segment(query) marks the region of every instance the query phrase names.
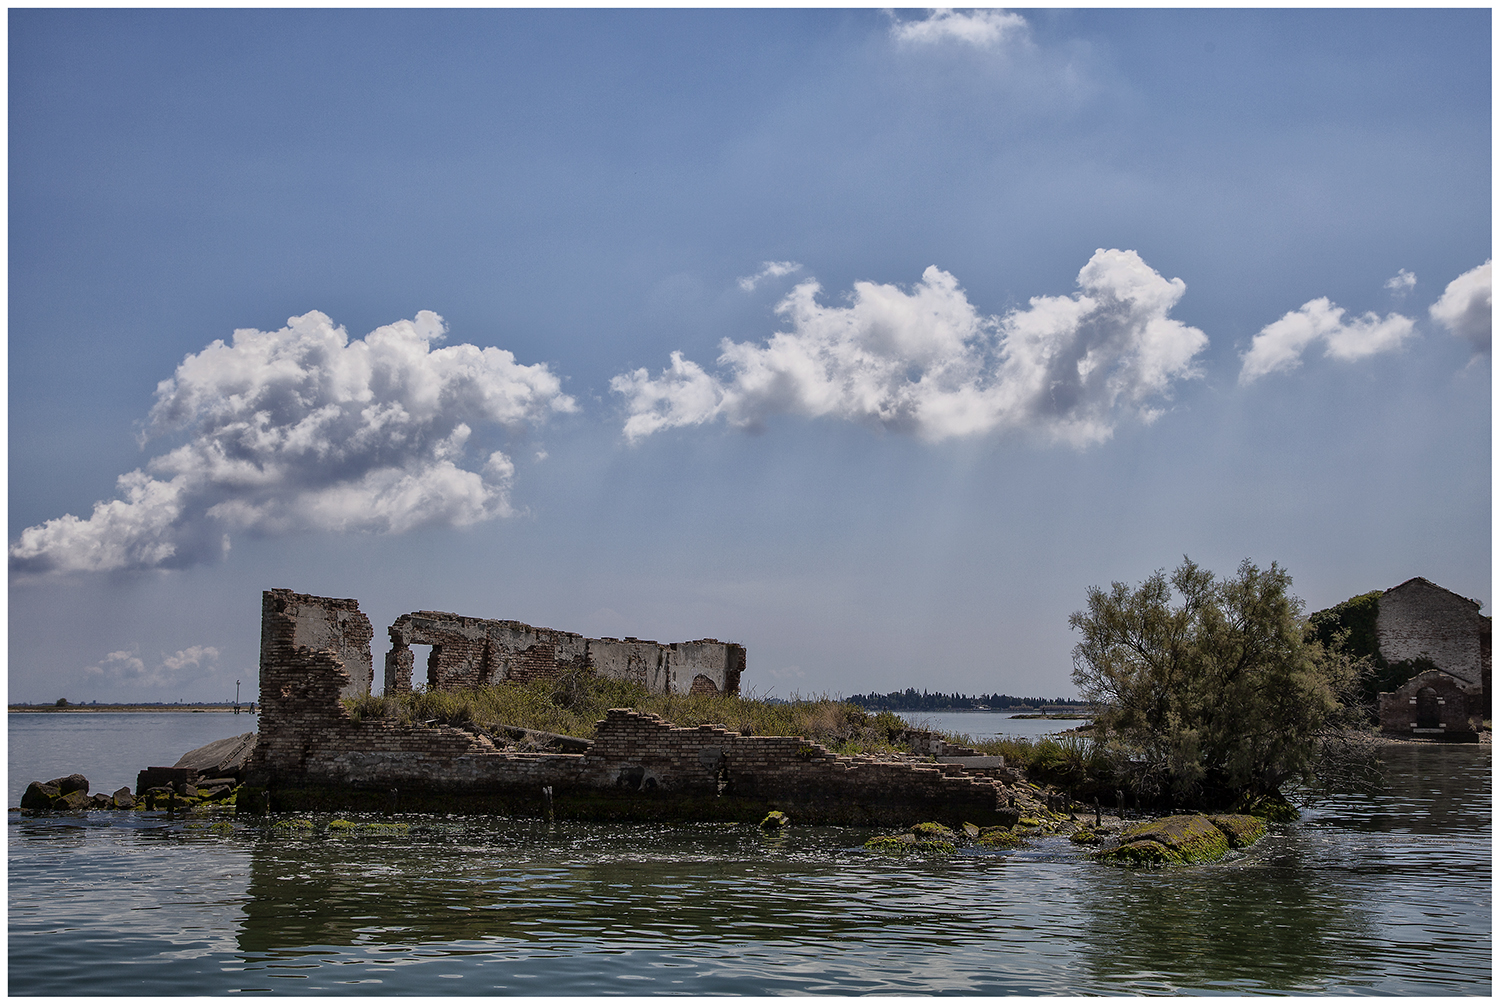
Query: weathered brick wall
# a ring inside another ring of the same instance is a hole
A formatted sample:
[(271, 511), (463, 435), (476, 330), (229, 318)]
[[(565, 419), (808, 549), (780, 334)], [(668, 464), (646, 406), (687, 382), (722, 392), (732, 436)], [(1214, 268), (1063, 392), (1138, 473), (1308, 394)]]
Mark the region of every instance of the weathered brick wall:
[(1381, 654), (1387, 661), (1396, 662), (1424, 657), (1431, 659), (1438, 668), (1468, 683), (1479, 684), (1488, 676), (1485, 657), (1488, 651), (1489, 619), (1479, 614), (1479, 603), (1462, 597), (1419, 577), (1386, 591), (1379, 599), (1376, 631)]
[[(1488, 713), (1483, 688), (1477, 684), (1470, 684), (1439, 670), (1429, 670), (1419, 674), (1394, 691), (1379, 694), (1379, 711), (1382, 734), (1396, 736), (1432, 736), (1440, 738), (1443, 733), (1475, 733)], [(1423, 723), (1424, 704), (1427, 700), (1435, 703), (1435, 721), (1430, 724)]]
[(746, 736), (710, 724), (691, 729), (672, 726), (653, 714), (613, 709), (597, 729), (594, 746), (585, 757), (585, 776), (599, 789), (622, 789), (647, 794), (729, 797), (773, 804), (803, 821), (862, 822), (937, 819), (991, 823), (1001, 818), (1002, 787), (993, 779), (968, 773), (960, 765), (911, 763), (837, 755), (800, 737)]
[(638, 682), (654, 693), (688, 693), (697, 683), (698, 691), (737, 694), (746, 662), (744, 646), (707, 639), (668, 645), (643, 639), (587, 639), (580, 635), (508, 621), (473, 618), (444, 612), (424, 611), (403, 615), (388, 629), (393, 646), (385, 659), (385, 686), (388, 694), (410, 690), (414, 666), (410, 645), (432, 645), (426, 672), (427, 687), (442, 689), (480, 686), (501, 681), (520, 682), (554, 676), (569, 670), (587, 668), (602, 676)]
[[(528, 783), (540, 766), (560, 780), (577, 778), (579, 755), (504, 755), (483, 737), (453, 727), (400, 725), (384, 720), (355, 721), (340, 700), (350, 683), (342, 655), (337, 649), (313, 649), (299, 643), (304, 618), (321, 618), (326, 609), (360, 617), (356, 601), (321, 599), (274, 589), (263, 594), (261, 648), (259, 737), (250, 770), (275, 786), (313, 784), (387, 789), (410, 786), (444, 789), (476, 784), (505, 785)], [(497, 769), (496, 761), (520, 759), (524, 768)]]
[[(349, 679), (343, 690), (344, 696), (369, 694), (373, 680), (371, 646), (373, 633), (370, 621), (359, 609), (357, 600), (328, 598), (299, 594), (287, 589), (274, 589), (263, 593), (263, 608), (268, 604), (287, 620), (277, 623), (286, 634), (283, 644), (316, 650), (331, 649), (339, 653)], [(263, 635), (262, 654), (266, 649)], [(266, 622), (263, 614), (263, 633)]]
[(350, 623), (358, 604), (268, 590), (263, 596), (260, 734), (250, 770), (274, 791), (316, 787), (333, 792), (454, 793), (466, 798), (508, 793), (539, 810), (542, 786), (549, 786), (576, 813), (649, 818), (687, 814), (733, 819), (777, 807), (803, 822), (894, 823), (931, 819), (986, 824), (1007, 818), (1001, 807), (1003, 788), (995, 779), (967, 773), (960, 765), (883, 762), (873, 758), (838, 756), (799, 737), (744, 736), (719, 726), (677, 728), (650, 714), (614, 709), (599, 725), (595, 742), (587, 754), (533, 754), (501, 750), (483, 736), (448, 726), (401, 725), (385, 720), (356, 720), (339, 700), (350, 684), (342, 653), (334, 648), (315, 649), (297, 643), (302, 615), (321, 619), (325, 610), (341, 610)]

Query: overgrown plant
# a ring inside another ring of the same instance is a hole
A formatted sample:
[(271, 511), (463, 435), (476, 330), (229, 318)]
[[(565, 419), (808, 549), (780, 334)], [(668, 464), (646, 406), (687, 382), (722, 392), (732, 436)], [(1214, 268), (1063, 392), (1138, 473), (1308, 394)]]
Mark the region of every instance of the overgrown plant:
[(1074, 613), (1069, 624), (1083, 635), (1074, 652), (1073, 681), (1096, 709), (1096, 728), (1115, 772), (1146, 800), (1214, 807), (1275, 792), (1287, 781), (1311, 782), (1348, 767), (1354, 752), (1336, 739), (1360, 726), (1359, 691), (1366, 662), (1322, 645), (1307, 628), (1300, 600), (1290, 593), (1291, 577), (1276, 564), (1263, 571), (1246, 559), (1235, 576), (1219, 579), (1187, 558), (1169, 579), (1161, 570), (1134, 589), (1116, 581), (1108, 592), (1092, 587), (1087, 610)]

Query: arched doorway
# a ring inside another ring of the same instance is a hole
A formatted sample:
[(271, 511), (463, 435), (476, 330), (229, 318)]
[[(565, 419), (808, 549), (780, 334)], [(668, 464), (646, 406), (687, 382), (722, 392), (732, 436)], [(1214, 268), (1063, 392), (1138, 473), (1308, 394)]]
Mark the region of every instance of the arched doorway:
[(1432, 687), (1424, 687), (1417, 692), (1417, 703), (1416, 720), (1417, 728), (1426, 729), (1435, 729), (1439, 727), (1441, 719), (1441, 707), (1437, 693)]

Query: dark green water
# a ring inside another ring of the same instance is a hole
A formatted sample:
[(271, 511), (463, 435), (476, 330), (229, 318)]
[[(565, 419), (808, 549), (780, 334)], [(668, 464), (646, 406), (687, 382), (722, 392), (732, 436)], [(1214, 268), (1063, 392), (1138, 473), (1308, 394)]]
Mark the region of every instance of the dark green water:
[(1135, 872), (1093, 865), (1062, 840), (1007, 853), (962, 853), (946, 859), (891, 859), (858, 850), (867, 830), (798, 827), (769, 839), (752, 827), (605, 826), (504, 819), (400, 817), (411, 829), (402, 835), (337, 837), (320, 825), (307, 836), (279, 836), (262, 822), (235, 821), (231, 834), (213, 834), (200, 822), (119, 813), (10, 819), (9, 991), (14, 994), (365, 993), (655, 994), (902, 993), (1007, 994), (1290, 993), (1488, 995), (1491, 989), (1490, 765), (1488, 748), (1391, 747), (1391, 787), (1381, 796), (1350, 794), (1324, 804), (1239, 857), (1214, 866)]

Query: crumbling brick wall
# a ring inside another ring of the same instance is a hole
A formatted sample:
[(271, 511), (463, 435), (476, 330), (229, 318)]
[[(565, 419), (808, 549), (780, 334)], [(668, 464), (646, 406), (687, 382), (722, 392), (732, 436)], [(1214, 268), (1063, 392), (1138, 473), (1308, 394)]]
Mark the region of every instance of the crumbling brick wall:
[[(453, 763), (465, 755), (495, 751), (492, 743), (469, 732), (448, 727), (427, 728), (384, 721), (356, 721), (340, 700), (353, 692), (345, 658), (352, 649), (358, 667), (369, 675), (369, 623), (354, 601), (299, 595), (287, 590), (270, 590), (263, 593), (261, 642), (259, 735), (249, 771), (272, 784), (359, 784), (440, 783), (454, 772)], [(364, 627), (364, 653), (349, 641), (362, 638), (357, 627), (334, 639), (323, 626), (330, 623)], [(342, 647), (312, 648), (302, 640), (334, 642)]]
[[(341, 696), (350, 697), (370, 693), (373, 679), (371, 645), (373, 631), (368, 617), (360, 611), (357, 600), (320, 597), (300, 594), (287, 589), (274, 589), (263, 593), (262, 644), (262, 660), (268, 652), (300, 646), (313, 650), (332, 650), (338, 653), (349, 680), (341, 689)], [(268, 629), (274, 636), (267, 640)]]
[(803, 822), (889, 824), (934, 819), (954, 823), (1013, 822), (1014, 812), (1002, 809), (1003, 786), (994, 778), (968, 773), (962, 765), (885, 762), (873, 758), (838, 756), (800, 737), (743, 736), (720, 726), (675, 727), (654, 715), (617, 708), (601, 724), (587, 754), (540, 754), (501, 749), (481, 734), (448, 726), (405, 725), (386, 720), (357, 720), (339, 700), (350, 683), (340, 651), (297, 645), (299, 616), (337, 604), (346, 615), (357, 614), (356, 603), (268, 590), (263, 596), (260, 735), (250, 770), (274, 791), (295, 792), (318, 786), (330, 799), (355, 802), (359, 792), (454, 793), (453, 809), (494, 794), (516, 798), (508, 805), (539, 813), (544, 785), (575, 815), (655, 819), (700, 815), (720, 819), (748, 819), (775, 807)]
[(1468, 738), (1477, 732), (1488, 711), (1481, 685), (1468, 683), (1440, 670), (1427, 670), (1415, 676), (1394, 691), (1379, 694), (1379, 711), (1382, 734), (1397, 736), (1425, 736), (1435, 738), (1458, 735)]
[(585, 771), (593, 786), (605, 789), (622, 789), (670, 799), (673, 794), (732, 797), (776, 805), (807, 822), (880, 823), (933, 819), (994, 823), (1006, 817), (1000, 807), (1002, 788), (994, 779), (967, 772), (962, 765), (884, 761), (876, 758), (835, 755), (822, 746), (794, 736), (744, 736), (721, 726), (675, 727), (653, 714), (616, 708), (598, 726), (594, 745), (585, 758)]
[(720, 693), (737, 694), (746, 662), (744, 646), (711, 639), (665, 645), (651, 640), (602, 638), (589, 640), (578, 634), (505, 621), (474, 618), (443, 612), (423, 611), (402, 615), (388, 629), (392, 646), (385, 660), (385, 687), (388, 694), (410, 690), (416, 665), (411, 645), (431, 645), (424, 683), (432, 690), (482, 686), (502, 681), (523, 682), (586, 667), (600, 676), (635, 681), (654, 693)]

